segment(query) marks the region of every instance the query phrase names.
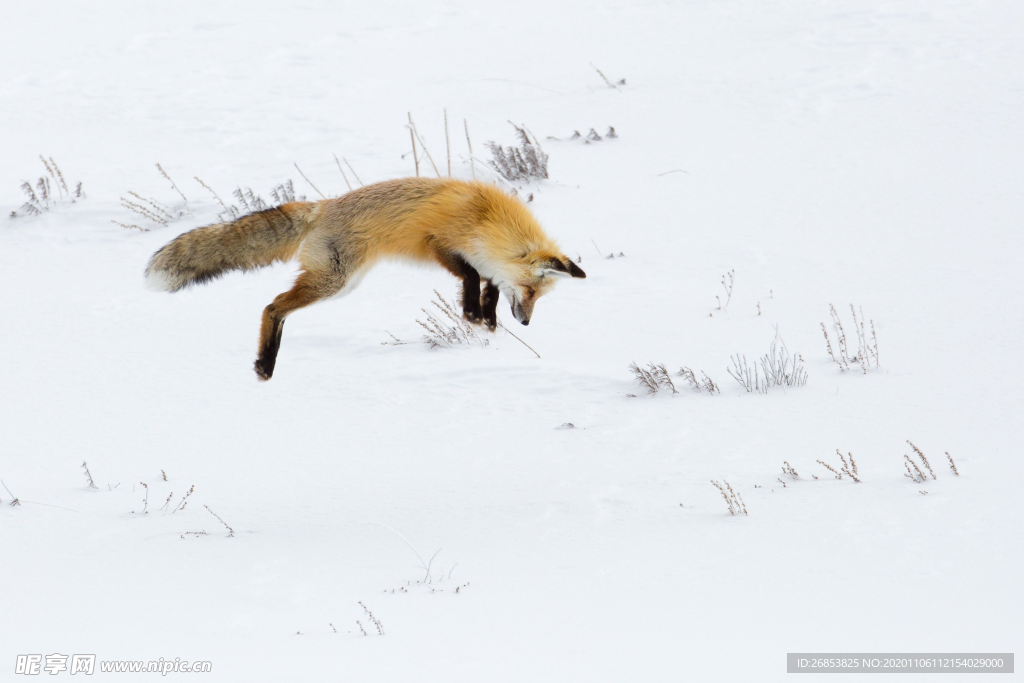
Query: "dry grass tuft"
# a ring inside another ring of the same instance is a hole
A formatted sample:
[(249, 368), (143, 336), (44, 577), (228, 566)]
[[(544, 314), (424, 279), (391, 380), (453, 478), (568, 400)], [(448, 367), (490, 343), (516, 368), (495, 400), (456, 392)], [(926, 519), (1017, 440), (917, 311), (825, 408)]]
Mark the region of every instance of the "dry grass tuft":
[[(293, 182), (289, 179), (271, 188), (270, 193), (272, 201), (265, 200), (249, 188), (238, 188), (232, 193), (237, 203), (228, 205), (214, 189), (197, 176), (193, 176), (197, 183), (210, 193), (221, 209), (217, 216), (218, 222), (230, 222), (248, 214), (272, 208), (292, 201), (304, 201), (307, 197), (296, 194)], [(126, 229), (135, 229), (146, 232), (154, 225), (164, 227), (177, 220), (194, 216), (187, 199), (161, 166), (157, 164), (158, 169), (163, 177), (167, 179), (184, 203), (180, 205), (170, 206), (150, 197), (143, 196), (133, 191), (127, 191), (127, 197), (120, 197), (122, 206), (146, 222), (141, 225), (112, 220), (117, 225)]]
[(906, 472), (904, 476), (909, 478), (916, 483), (924, 483), (927, 478), (917, 466), (917, 464), (906, 454), (904, 455)]
[(950, 465), (950, 469), (953, 471), (954, 475), (959, 476), (958, 470), (952, 457), (948, 452), (944, 452), (947, 456)]
[(82, 183), (78, 181), (74, 193), (69, 189), (62, 172), (60, 168), (52, 157), (47, 158), (41, 155), (39, 157), (46, 170), (46, 174), (39, 177), (34, 184), (27, 181), (22, 182), (21, 189), (27, 198), (26, 202), (20, 207), (22, 212), (12, 211), (8, 218), (14, 219), (19, 217), (39, 215), (52, 209), (62, 202), (75, 203), (86, 196), (82, 189)]
[(719, 490), (726, 502), (731, 515), (736, 515), (742, 512), (743, 516), (748, 514), (744, 501), (738, 492), (734, 491), (727, 481), (723, 480), (724, 486), (717, 481), (711, 479), (711, 483)]
[(663, 364), (657, 365), (649, 363), (647, 369), (642, 368), (634, 362), (630, 364), (629, 368), (633, 373), (639, 384), (647, 390), (648, 395), (655, 395), (663, 388), (669, 389), (673, 395), (679, 393), (674, 384), (669, 373)]
[(772, 388), (780, 386), (802, 386), (806, 384), (808, 376), (802, 364), (803, 360), (801, 355), (791, 355), (781, 338), (777, 333), (768, 353), (760, 358), (751, 369), (745, 355), (730, 356), (733, 366), (726, 370), (744, 389), (747, 393), (759, 393), (766, 394)]
[(218, 219), (223, 222), (230, 222), (249, 214), (262, 211), (295, 201), (306, 201), (305, 195), (296, 195), (292, 180), (288, 179), (284, 183), (280, 183), (272, 188), (270, 192), (273, 202), (268, 202), (249, 188), (238, 187), (231, 193), (238, 203), (226, 206), (223, 211), (218, 215)]
[(528, 182), (531, 178), (544, 179), (549, 178), (547, 168), (548, 156), (543, 150), (537, 138), (530, 133), (526, 127), (512, 124), (520, 143), (519, 148), (511, 146), (505, 148), (493, 142), (486, 143), (492, 154), (492, 160), (488, 163), (501, 177), (508, 181), (524, 180)]
[(783, 473), (788, 475), (795, 480), (799, 478), (799, 475), (796, 471), (788, 462), (789, 461), (784, 461), (782, 469)]
[(923, 452), (915, 445), (911, 441), (907, 440), (908, 444), (918, 456), (931, 476), (932, 479), (935, 480), (936, 476), (930, 465), (929, 461)]
[[(629, 369), (633, 374), (638, 383), (646, 390), (648, 395), (654, 395), (663, 389), (668, 390), (673, 396), (680, 393), (675, 384), (670, 373), (664, 364), (648, 363), (646, 368), (640, 366), (634, 362), (629, 365)], [(720, 392), (718, 385), (703, 371), (701, 377), (697, 377), (691, 368), (684, 366), (676, 375), (685, 379), (690, 389), (696, 392), (706, 391), (712, 395)]]
[(590, 128), (589, 132), (585, 135), (581, 134), (578, 130), (574, 130), (572, 135), (566, 138), (561, 138), (554, 136), (547, 136), (548, 140), (573, 142), (582, 141), (583, 144), (588, 145), (592, 143), (610, 139), (617, 139), (619, 136), (614, 127), (609, 125), (607, 131), (603, 136), (597, 132), (595, 128)]
[[(167, 226), (172, 221), (185, 215), (183, 211), (177, 211), (173, 214), (171, 209), (154, 199), (144, 197), (130, 190), (126, 193), (134, 199), (120, 197), (121, 205), (141, 217), (162, 226)], [(149, 229), (139, 228), (145, 232)], [(125, 228), (124, 224), (117, 223)]]
[[(383, 624), (379, 620), (375, 618), (372, 612), (360, 601), (358, 603), (363, 609), (366, 614), (369, 621), (376, 628), (378, 635), (382, 636), (384, 635)], [(357, 621), (361, 630), (363, 629), (362, 625)], [(367, 635), (364, 629), (362, 634)]]
[(859, 475), (858, 468), (852, 453), (848, 453), (849, 460), (837, 448), (836, 451), (840, 458), (842, 463), (840, 471), (836, 469), (827, 463), (821, 460), (816, 461), (831, 472), (832, 472), (836, 479), (843, 479), (843, 475), (847, 476), (857, 483), (862, 483)]
[(83, 461), (81, 467), (87, 480), (88, 488), (98, 489), (89, 470), (85, 461)]
[[(837, 347), (834, 351), (825, 323), (820, 323), (825, 339), (829, 355), (842, 371), (851, 370), (851, 362), (859, 366), (865, 375), (870, 367), (879, 368), (879, 356), (876, 331), (873, 320), (866, 321), (862, 307), (858, 318), (856, 307), (850, 303), (850, 307), (857, 344), (856, 354), (852, 355), (850, 345), (840, 318), (834, 306), (830, 304), (830, 314), (832, 321), (832, 327), (837, 343)], [(869, 322), (871, 335), (869, 340), (865, 323)]]
[(430, 349), (443, 348), (452, 348), (462, 345), (476, 345), (485, 348), (490, 342), (480, 337), (477, 333), (472, 324), (464, 320), (457, 312), (454, 305), (446, 300), (438, 291), (434, 290), (436, 298), (431, 302), (440, 314), (436, 314), (426, 309), (421, 309), (426, 316), (426, 322), (416, 319), (417, 323), (426, 330), (427, 334), (422, 337), (424, 342)]
[(194, 483), (175, 508), (170, 512), (173, 514), (178, 511), (183, 509), (187, 506), (188, 500), (194, 491)]
[(677, 374), (685, 379), (692, 390), (699, 392), (706, 391), (712, 395), (721, 393), (717, 384), (703, 371), (700, 378), (697, 377), (692, 369), (686, 366), (682, 366)]

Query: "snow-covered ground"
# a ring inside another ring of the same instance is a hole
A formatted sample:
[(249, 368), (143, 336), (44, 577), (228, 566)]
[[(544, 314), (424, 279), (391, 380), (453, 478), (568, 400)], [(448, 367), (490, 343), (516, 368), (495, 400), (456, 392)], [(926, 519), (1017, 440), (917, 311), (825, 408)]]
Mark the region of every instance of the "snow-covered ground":
[[(784, 679), (786, 652), (1012, 652), (1022, 641), (1022, 335), (1024, 179), (1024, 9), (1012, 1), (891, 0), (686, 2), (344, 3), (15, 3), (5, 6), (0, 61), (0, 210), (24, 213), (19, 183), (47, 174), (37, 155), (53, 156), (71, 189), (81, 180), (87, 198), (0, 225), (2, 313), (0, 396), (0, 542), (3, 551), (0, 668), (6, 681), (18, 654), (96, 653), (98, 660), (211, 660), (210, 681), (764, 681)], [(195, 175), (227, 202), (237, 186), (263, 195), (288, 178), (310, 199), (318, 197), (294, 164), (326, 195), (346, 191), (333, 155), (346, 158), (365, 183), (412, 174), (407, 113), (445, 173), (444, 108), (448, 111), (454, 176), (470, 177), (463, 119), (481, 160), (488, 140), (513, 144), (511, 121), (528, 125), (550, 154), (550, 179), (522, 187), (539, 219), (589, 276), (562, 283), (538, 304), (531, 327), (513, 329), (541, 358), (500, 330), (485, 348), (427, 349), (418, 324), (436, 289), (451, 298), (458, 285), (446, 272), (393, 264), (374, 270), (351, 296), (298, 312), (288, 322), (274, 380), (261, 385), (251, 370), (261, 309), (289, 285), (296, 268), (285, 265), (168, 296), (142, 288), (147, 256), (180, 232), (215, 221), (220, 208)], [(777, 332), (810, 373), (807, 385), (748, 395), (726, 372), (732, 354), (765, 354)], [(881, 368), (843, 373), (828, 356), (820, 326), (835, 303), (851, 336), (850, 302), (876, 323)], [(722, 391), (645, 394), (626, 367), (632, 362), (707, 371)], [(154, 167), (159, 162), (188, 199), (192, 215), (158, 226), (121, 207), (130, 190), (182, 211), (182, 200)], [(919, 485), (903, 476), (909, 438), (927, 455), (937, 477)], [(840, 466), (836, 449), (854, 454), (862, 483), (835, 479), (817, 460)], [(750, 513), (731, 516), (710, 479), (729, 481)], [(620, 137), (586, 144), (569, 136), (612, 126)], [(735, 270), (729, 309), (717, 311), (722, 274)], [(380, 637), (359, 602), (384, 624)]]

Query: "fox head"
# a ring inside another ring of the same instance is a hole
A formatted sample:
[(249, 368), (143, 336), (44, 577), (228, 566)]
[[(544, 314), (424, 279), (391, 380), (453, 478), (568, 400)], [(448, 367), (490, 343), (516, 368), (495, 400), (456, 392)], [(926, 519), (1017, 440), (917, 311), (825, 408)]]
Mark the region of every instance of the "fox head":
[(557, 252), (535, 251), (515, 260), (506, 270), (509, 279), (499, 282), (495, 282), (510, 304), (512, 315), (523, 325), (529, 325), (536, 301), (553, 287), (557, 279), (569, 277), (576, 278), (586, 278), (586, 274), (568, 257)]

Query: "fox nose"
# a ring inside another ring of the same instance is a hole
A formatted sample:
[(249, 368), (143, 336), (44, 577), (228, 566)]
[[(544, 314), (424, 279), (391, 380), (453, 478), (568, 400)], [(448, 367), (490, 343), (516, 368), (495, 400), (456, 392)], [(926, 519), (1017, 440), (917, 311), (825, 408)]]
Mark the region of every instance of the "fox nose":
[(530, 323), (529, 319), (520, 321), (523, 326), (528, 326)]

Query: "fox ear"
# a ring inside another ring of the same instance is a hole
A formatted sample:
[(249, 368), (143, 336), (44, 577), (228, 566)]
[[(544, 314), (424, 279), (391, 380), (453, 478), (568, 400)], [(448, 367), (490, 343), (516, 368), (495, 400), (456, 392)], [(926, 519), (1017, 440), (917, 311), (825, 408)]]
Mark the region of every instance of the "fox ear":
[(543, 272), (558, 277), (586, 278), (586, 274), (567, 257), (564, 261), (556, 258), (550, 258), (542, 264)]

